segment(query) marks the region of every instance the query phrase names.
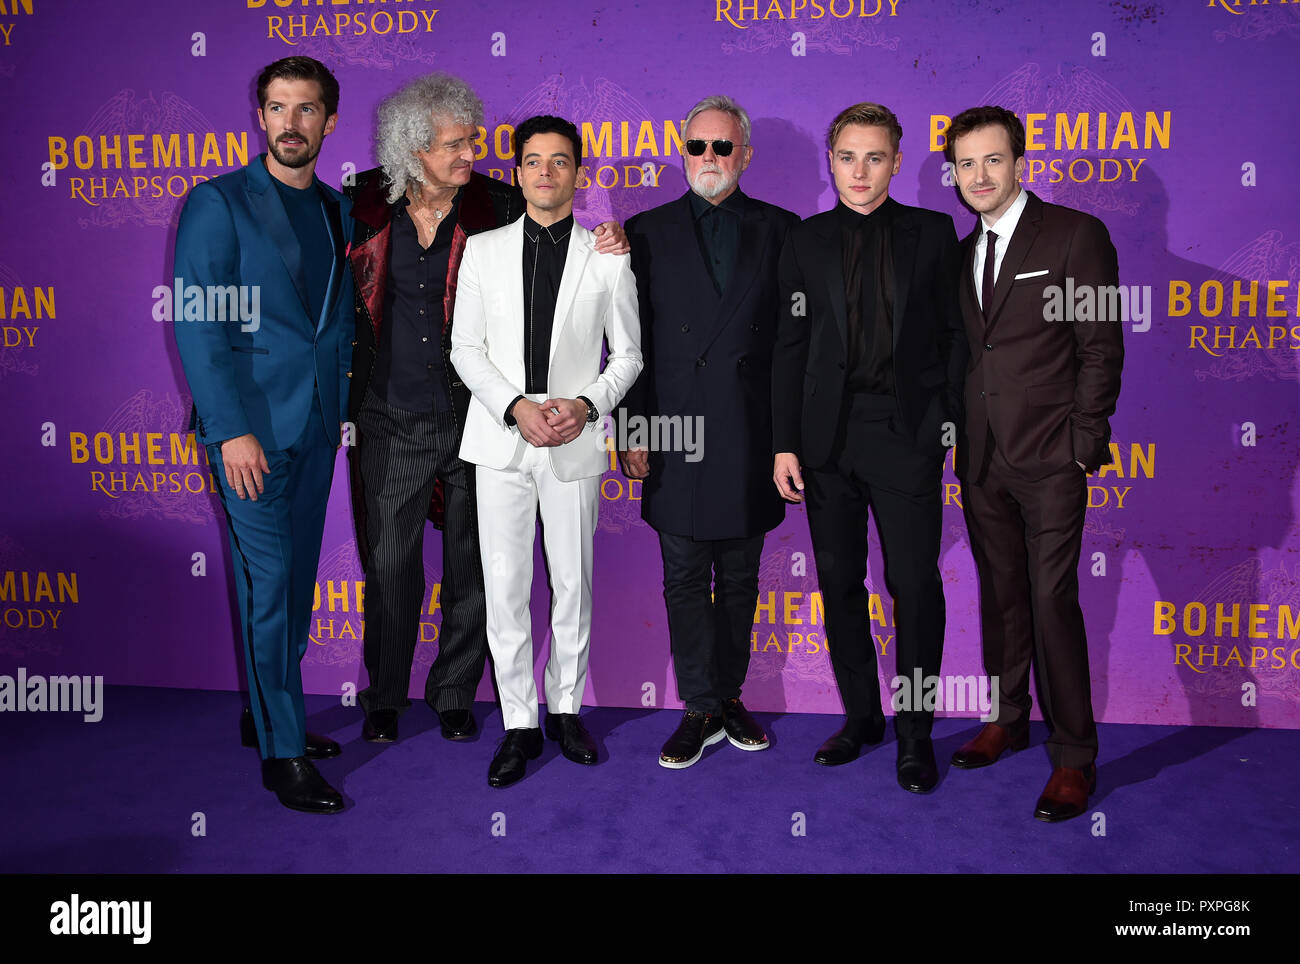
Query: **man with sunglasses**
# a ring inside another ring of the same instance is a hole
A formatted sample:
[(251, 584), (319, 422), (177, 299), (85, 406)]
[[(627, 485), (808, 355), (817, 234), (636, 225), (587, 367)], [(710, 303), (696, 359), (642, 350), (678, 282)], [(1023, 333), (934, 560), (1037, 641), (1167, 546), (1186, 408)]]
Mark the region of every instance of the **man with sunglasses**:
[(788, 211), (746, 196), (737, 185), (753, 154), (748, 114), (728, 96), (711, 96), (697, 103), (686, 117), (684, 167), (690, 190), (685, 196), (632, 218), (627, 226), (637, 284), (645, 368), (625, 403), (628, 425), (677, 425), (694, 427), (691, 447), (686, 432), (636, 443), (634, 431), (619, 459), (627, 477), (643, 479), (642, 518), (659, 533), (670, 641), (678, 694), (686, 708), (680, 723), (661, 751), (660, 765), (678, 770), (695, 764), (706, 746), (726, 738), (742, 751), (767, 749), (768, 737), (739, 700), (748, 667), (763, 536), (783, 519), (784, 505), (768, 484), (771, 450), (771, 365), (778, 315), (777, 267), (785, 235), (798, 218)]
[[(893, 112), (878, 104), (860, 103), (841, 111), (827, 130), (828, 155), (839, 201), (833, 210), (806, 219), (792, 231), (781, 260), (782, 315), (773, 374), (775, 453), (773, 477), (780, 494), (792, 503), (805, 501), (824, 606), (829, 653), (847, 718), (844, 726), (818, 749), (814, 761), (827, 766), (853, 762), (866, 744), (880, 743), (885, 730), (866, 590), (868, 510), (874, 517), (881, 544), (886, 586), (893, 601), (898, 676), (938, 676), (945, 624), (945, 603), (938, 565), (942, 518), (941, 477), (946, 447), (955, 440), (969, 349), (957, 297), (958, 249), (953, 220), (944, 214), (900, 204), (889, 197), (890, 179), (900, 171), (902, 128)], [(933, 789), (939, 778), (930, 736), (934, 710), (919, 699), (896, 707), (897, 780), (904, 789), (921, 794)]]

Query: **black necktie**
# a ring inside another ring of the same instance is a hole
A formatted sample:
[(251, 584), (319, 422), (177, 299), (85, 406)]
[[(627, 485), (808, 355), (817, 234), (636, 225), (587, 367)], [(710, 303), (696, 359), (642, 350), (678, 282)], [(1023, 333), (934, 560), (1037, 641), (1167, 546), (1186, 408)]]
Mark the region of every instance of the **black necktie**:
[(981, 289), (983, 313), (986, 323), (989, 319), (991, 314), (995, 281), (995, 268), (997, 235), (991, 231), (986, 231), (986, 247)]

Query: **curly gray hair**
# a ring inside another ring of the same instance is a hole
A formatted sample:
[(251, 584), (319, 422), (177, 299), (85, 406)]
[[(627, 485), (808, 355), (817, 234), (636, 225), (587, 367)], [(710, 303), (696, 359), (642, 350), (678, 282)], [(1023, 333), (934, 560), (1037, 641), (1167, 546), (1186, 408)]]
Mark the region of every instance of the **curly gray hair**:
[(483, 121), (483, 104), (467, 83), (446, 73), (435, 72), (416, 78), (380, 103), (377, 111), (376, 156), (389, 184), (387, 201), (394, 204), (412, 184), (418, 196), (423, 178), (423, 167), (416, 154), (429, 148), (437, 136), (435, 119), (450, 118), (458, 123), (480, 125)]

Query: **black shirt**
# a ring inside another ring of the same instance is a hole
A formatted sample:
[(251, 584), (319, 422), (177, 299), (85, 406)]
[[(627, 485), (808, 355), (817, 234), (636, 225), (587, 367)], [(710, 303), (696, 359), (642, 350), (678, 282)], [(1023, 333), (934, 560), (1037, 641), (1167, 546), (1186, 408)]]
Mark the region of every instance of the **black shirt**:
[(725, 291), (735, 262), (740, 239), (740, 229), (744, 206), (744, 196), (738, 188), (716, 206), (692, 191), (689, 198), (694, 221), (695, 230), (701, 253), (719, 296)]
[(276, 187), (302, 252), (302, 268), (305, 276), (309, 315), (314, 326), (319, 323), (334, 264), (335, 246), (331, 244), (330, 233), (334, 228), (328, 223), (322, 204), (322, 196), (315, 184), (305, 189), (294, 188), (273, 177), (272, 180)]
[(526, 213), (523, 220), (523, 259), (525, 393), (547, 393), (550, 348), (556, 301), (564, 269), (569, 239), (574, 223), (573, 214), (547, 227), (541, 227)]
[(892, 356), (894, 287), (890, 229), (895, 202), (888, 198), (870, 214), (862, 215), (842, 203), (837, 204), (841, 234), (846, 312), (849, 372), (847, 386), (849, 392), (878, 395), (893, 395), (895, 391)]
[(434, 241), (427, 249), (420, 246), (417, 226), (409, 213), (409, 199), (404, 196), (396, 203), (390, 228), (389, 275), (384, 298), (384, 327), (370, 384), (377, 395), (396, 408), (415, 413), (448, 412), (452, 409), (442, 334), (445, 319), (444, 300), (452, 240), (457, 223), (462, 190), (457, 190), (451, 210), (441, 220)]

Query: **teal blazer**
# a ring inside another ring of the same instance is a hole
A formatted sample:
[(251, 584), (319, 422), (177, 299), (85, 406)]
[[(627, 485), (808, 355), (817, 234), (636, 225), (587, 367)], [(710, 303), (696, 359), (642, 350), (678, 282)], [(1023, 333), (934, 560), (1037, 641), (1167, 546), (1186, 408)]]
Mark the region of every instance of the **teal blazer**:
[[(353, 281), (342, 246), (352, 233), (351, 202), (315, 178), (335, 255), (321, 317), (310, 317), (300, 245), (261, 155), (244, 168), (194, 186), (184, 206), (176, 235), (174, 287), (198, 286), (205, 294), (202, 320), (186, 320), (186, 298), (173, 306), (173, 323), (183, 368), (193, 396), (192, 426), (202, 444), (212, 444), (252, 432), (265, 450), (285, 450), (301, 437), (309, 417), (322, 418), (328, 438), (337, 445), (340, 423), (346, 420), (354, 322)], [(243, 323), (239, 317), (208, 318), (208, 290), (236, 285), (235, 302), (259, 308), (255, 318)]]

